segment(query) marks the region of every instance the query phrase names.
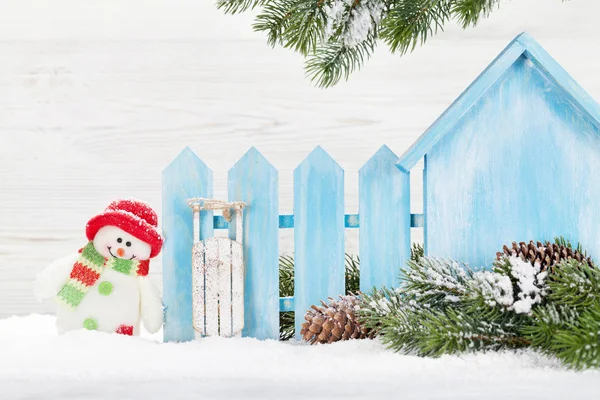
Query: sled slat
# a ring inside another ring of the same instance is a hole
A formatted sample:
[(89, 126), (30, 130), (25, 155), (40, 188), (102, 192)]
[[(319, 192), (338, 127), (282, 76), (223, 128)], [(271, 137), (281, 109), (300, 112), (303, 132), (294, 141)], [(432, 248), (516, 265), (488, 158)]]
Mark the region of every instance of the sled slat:
[(232, 331), (234, 335), (241, 336), (241, 332), (244, 326), (244, 282), (243, 253), (242, 245), (236, 242), (232, 242), (231, 245), (232, 257), (231, 261), (232, 281)]
[(203, 241), (195, 244), (193, 248), (192, 269), (192, 293), (194, 301), (192, 305), (193, 313), (193, 326), (195, 330), (201, 334), (205, 334), (205, 283), (204, 276), (205, 264), (204, 259), (205, 249)]
[(229, 239), (223, 238), (218, 238), (218, 252), (219, 258), (222, 263), (219, 267), (219, 294), (220, 336), (224, 337), (228, 337), (232, 336), (232, 282), (231, 265), (232, 261), (231, 252), (231, 247), (232, 243)]
[(217, 336), (219, 332), (218, 303), (219, 273), (219, 243), (216, 237), (205, 240), (205, 261), (206, 267), (205, 290), (206, 336)]

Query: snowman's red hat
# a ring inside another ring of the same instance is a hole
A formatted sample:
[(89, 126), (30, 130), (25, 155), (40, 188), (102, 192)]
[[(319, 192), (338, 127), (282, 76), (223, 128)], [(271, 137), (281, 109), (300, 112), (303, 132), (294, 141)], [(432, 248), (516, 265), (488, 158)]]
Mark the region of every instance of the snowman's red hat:
[(157, 228), (158, 220), (156, 212), (146, 203), (130, 199), (112, 201), (104, 212), (91, 218), (88, 222), (86, 228), (86, 233), (88, 240), (92, 241), (99, 229), (105, 226), (115, 226), (119, 228), (151, 246), (151, 251), (150, 258), (155, 257), (161, 250), (163, 239)]

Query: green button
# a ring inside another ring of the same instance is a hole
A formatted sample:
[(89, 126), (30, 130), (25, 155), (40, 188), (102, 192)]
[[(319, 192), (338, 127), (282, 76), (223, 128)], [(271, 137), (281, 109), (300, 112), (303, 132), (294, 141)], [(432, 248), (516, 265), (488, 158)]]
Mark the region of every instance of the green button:
[(98, 326), (97, 321), (92, 318), (88, 318), (83, 321), (83, 326), (85, 329), (92, 330), (96, 330)]
[(98, 287), (98, 290), (101, 295), (107, 296), (111, 294), (113, 289), (113, 286), (111, 282), (105, 281), (103, 282), (101, 282)]

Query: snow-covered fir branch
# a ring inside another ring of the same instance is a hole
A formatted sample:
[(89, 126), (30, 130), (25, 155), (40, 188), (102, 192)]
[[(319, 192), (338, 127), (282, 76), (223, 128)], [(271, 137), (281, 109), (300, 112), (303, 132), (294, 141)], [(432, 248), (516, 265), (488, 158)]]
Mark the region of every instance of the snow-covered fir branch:
[(471, 274), (467, 268), (458, 262), (431, 257), (421, 257), (418, 262), (411, 260), (407, 263), (407, 268), (401, 271), (401, 278), (402, 282), (401, 291), (410, 298), (418, 299), (423, 304), (443, 302), (446, 303), (457, 303), (466, 294), (468, 289), (467, 284), (471, 278)]
[(478, 293), (488, 306), (493, 307), (498, 306), (505, 310), (513, 311), (518, 314), (530, 314), (533, 306), (541, 303), (547, 292), (545, 282), (547, 271), (542, 271), (539, 264), (532, 265), (518, 257), (512, 256), (500, 261), (493, 271), (479, 271), (474, 274), (472, 284), (474, 290)]
[(348, 48), (352, 48), (363, 42), (369, 38), (369, 36), (374, 36), (378, 25), (384, 15), (385, 9), (385, 2), (382, 0), (334, 0), (330, 5), (326, 6), (327, 21), (326, 34), (325, 38), (328, 41), (335, 37), (339, 43)]

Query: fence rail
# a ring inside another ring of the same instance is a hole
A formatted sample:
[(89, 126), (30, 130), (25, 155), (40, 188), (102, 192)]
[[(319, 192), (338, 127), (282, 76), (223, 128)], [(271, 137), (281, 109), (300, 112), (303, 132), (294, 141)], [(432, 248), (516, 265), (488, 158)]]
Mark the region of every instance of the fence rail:
[[(279, 191), (278, 172), (255, 148), (251, 148), (231, 169), (228, 176), (229, 201), (245, 201), (243, 244), (245, 267), (245, 318), (243, 335), (264, 339), (277, 339), (279, 335), (279, 312), (296, 311), (296, 333), (307, 309), (320, 300), (343, 294), (345, 277), (344, 252), (344, 228), (359, 229), (359, 254), (361, 258), (360, 288), (367, 291), (374, 286), (395, 285), (398, 269), (410, 255), (410, 229), (424, 226), (424, 214), (410, 214), (410, 174), (396, 168), (397, 156), (384, 145), (359, 171), (359, 214), (344, 214), (344, 171), (321, 147), (317, 147), (294, 171), (294, 214), (279, 215)], [(164, 341), (189, 341), (196, 337), (192, 325), (191, 252), (193, 242), (192, 213), (185, 200), (194, 197), (212, 197), (212, 170), (189, 149), (185, 148), (163, 172), (163, 230), (165, 237), (163, 252), (163, 299), (165, 306)], [(294, 229), (295, 279), (294, 297), (279, 298), (279, 229)], [(235, 233), (235, 223), (229, 223), (223, 217), (204, 210), (201, 214), (201, 239), (212, 237), (215, 229), (228, 229), (231, 238)]]
[[(294, 229), (294, 214), (284, 214), (279, 216), (279, 229)], [(360, 228), (359, 214), (345, 214), (344, 217), (345, 228)], [(229, 229), (229, 224), (223, 216), (213, 216), (213, 226), (215, 230), (224, 230)], [(411, 214), (411, 228), (422, 228), (424, 224), (424, 214)]]

